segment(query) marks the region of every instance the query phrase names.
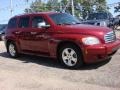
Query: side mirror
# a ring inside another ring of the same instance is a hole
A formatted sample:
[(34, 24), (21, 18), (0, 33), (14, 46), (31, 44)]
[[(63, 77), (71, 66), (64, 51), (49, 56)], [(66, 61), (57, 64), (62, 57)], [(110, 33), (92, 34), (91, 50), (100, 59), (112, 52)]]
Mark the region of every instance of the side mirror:
[(41, 22), (39, 23), (38, 24), (38, 28), (49, 28), (50, 26), (51, 25), (46, 25), (46, 23), (45, 22)]

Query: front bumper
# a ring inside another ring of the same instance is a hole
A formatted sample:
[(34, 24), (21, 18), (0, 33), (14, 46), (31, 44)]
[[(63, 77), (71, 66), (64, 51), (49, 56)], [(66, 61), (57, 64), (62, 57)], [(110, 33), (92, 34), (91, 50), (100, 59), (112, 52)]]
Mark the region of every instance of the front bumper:
[(85, 63), (92, 63), (101, 61), (105, 60), (115, 54), (115, 53), (120, 47), (120, 40), (116, 40), (115, 42), (106, 44), (99, 45), (87, 46), (84, 51), (84, 59)]

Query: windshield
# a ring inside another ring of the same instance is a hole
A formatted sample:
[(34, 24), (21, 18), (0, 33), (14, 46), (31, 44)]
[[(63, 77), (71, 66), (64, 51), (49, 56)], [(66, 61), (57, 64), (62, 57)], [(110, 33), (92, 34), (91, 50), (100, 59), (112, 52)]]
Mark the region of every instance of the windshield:
[(90, 13), (87, 19), (88, 20), (96, 20), (105, 19), (109, 18), (107, 17), (107, 13), (92, 13), (91, 15)]
[(80, 24), (80, 21), (71, 15), (70, 14), (62, 13), (56, 13), (58, 14), (54, 14), (50, 15), (50, 16), (54, 22), (58, 25), (67, 25), (76, 24)]

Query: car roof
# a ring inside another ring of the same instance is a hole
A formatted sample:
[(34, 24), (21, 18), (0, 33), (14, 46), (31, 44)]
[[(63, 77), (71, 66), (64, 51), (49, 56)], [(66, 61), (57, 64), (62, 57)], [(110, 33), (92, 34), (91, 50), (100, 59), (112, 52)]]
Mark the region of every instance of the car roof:
[(13, 18), (25, 16), (38, 15), (49, 15), (58, 13), (60, 12), (36, 12), (34, 13), (29, 13), (17, 15), (11, 18)]

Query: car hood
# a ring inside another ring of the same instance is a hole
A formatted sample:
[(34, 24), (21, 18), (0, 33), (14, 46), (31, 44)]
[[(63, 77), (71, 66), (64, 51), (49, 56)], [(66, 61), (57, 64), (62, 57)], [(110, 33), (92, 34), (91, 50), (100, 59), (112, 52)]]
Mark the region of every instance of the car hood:
[(78, 34), (92, 35), (97, 36), (98, 34), (102, 35), (107, 33), (111, 31), (112, 30), (106, 27), (101, 27), (97, 26), (87, 25), (80, 24), (78, 25), (69, 25), (59, 26), (59, 28), (58, 29), (64, 33)]

